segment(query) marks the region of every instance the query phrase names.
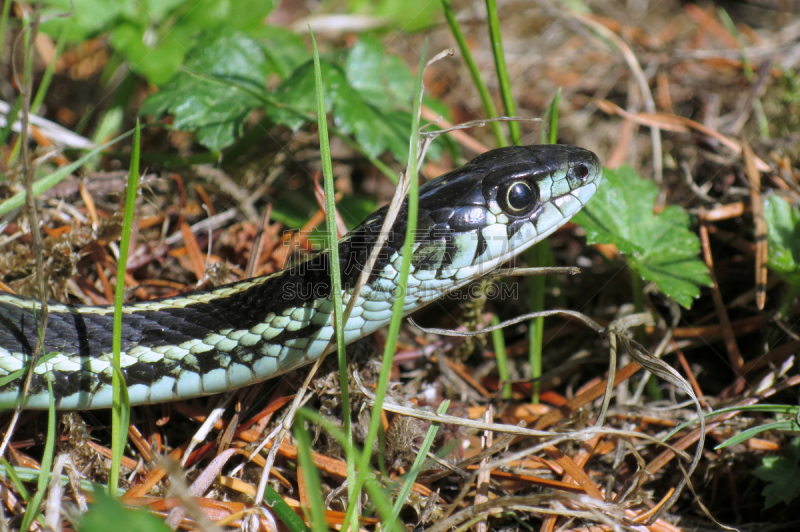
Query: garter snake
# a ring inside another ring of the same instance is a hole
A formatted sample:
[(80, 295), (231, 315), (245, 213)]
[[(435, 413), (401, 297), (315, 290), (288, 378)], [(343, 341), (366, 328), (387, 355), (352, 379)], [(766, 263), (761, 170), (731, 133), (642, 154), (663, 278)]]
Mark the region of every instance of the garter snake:
[[(147, 404), (189, 398), (231, 390), (279, 375), (320, 358), (333, 335), (331, 287), (327, 252), (323, 251), (305, 262), (277, 273), (174, 297), (127, 304), (123, 307), (121, 368), (126, 380), (131, 404)], [(494, 149), (420, 187), (418, 223), (404, 308), (406, 315), (438, 298), (481, 277), (545, 237), (567, 222), (595, 193), (603, 172), (596, 155), (584, 149), (561, 144)], [(47, 378), (51, 381), (56, 406), (62, 410), (110, 407), (113, 306), (83, 306), (51, 303), (42, 357), (36, 365), (24, 404), (26, 408), (48, 408)], [(36, 318), (40, 305), (36, 300), (0, 292), (0, 383), (0, 408), (12, 408), (20, 399), (22, 384), (38, 335)], [(402, 209), (345, 326), (345, 339), (348, 344), (388, 324), (395, 299), (408, 212)], [(357, 279), (377, 239), (386, 211), (384, 206), (338, 242), (345, 306), (352, 294)]]

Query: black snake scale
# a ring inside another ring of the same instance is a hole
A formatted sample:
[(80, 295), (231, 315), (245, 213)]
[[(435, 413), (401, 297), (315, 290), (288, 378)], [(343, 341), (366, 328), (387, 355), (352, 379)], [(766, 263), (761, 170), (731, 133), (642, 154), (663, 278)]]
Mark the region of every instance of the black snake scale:
[[(333, 333), (331, 285), (326, 250), (305, 262), (274, 274), (169, 298), (126, 304), (123, 308), (122, 367), (132, 404), (152, 403), (221, 392), (279, 375), (321, 357)], [(418, 223), (405, 305), (406, 314), (480, 277), (551, 233), (578, 211), (595, 192), (602, 175), (597, 157), (585, 149), (562, 145), (497, 148), (420, 187)], [(110, 407), (113, 306), (92, 307), (51, 303), (44, 352), (49, 354), (36, 366), (25, 406), (29, 408), (47, 408), (47, 378), (51, 379), (57, 407), (67, 409)], [(386, 325), (390, 319), (407, 223), (407, 210), (403, 207), (344, 331), (348, 344)], [(26, 364), (37, 338), (34, 308), (40, 305), (31, 299), (0, 293), (0, 379), (15, 377), (0, 387), (0, 408), (10, 408), (18, 401)], [(375, 243), (386, 211), (384, 206), (338, 242), (345, 305)]]

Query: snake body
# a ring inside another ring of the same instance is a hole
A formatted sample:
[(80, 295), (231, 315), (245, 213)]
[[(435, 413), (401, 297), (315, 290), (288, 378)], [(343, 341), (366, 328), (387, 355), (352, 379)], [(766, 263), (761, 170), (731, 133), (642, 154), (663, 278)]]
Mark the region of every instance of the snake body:
[[(173, 297), (123, 305), (121, 369), (127, 384), (131, 404), (147, 404), (225, 392), (273, 377), (314, 361), (331, 348), (333, 304), (327, 250), (309, 260), (278, 273)], [(480, 155), (467, 164), (420, 187), (418, 227), (416, 231), (404, 310), (407, 314), (479, 278), (556, 230), (581, 209), (596, 191), (603, 172), (596, 156), (586, 149), (563, 145), (500, 148)], [(38, 336), (36, 316), (40, 314), (40, 304), (35, 300), (0, 292), (0, 408), (12, 408), (22, 400), (25, 408), (48, 408), (48, 378), (59, 409), (109, 408), (112, 399), (111, 366), (113, 307), (50, 304), (42, 358), (36, 364), (27, 396), (21, 398), (21, 389)], [(380, 329), (389, 322), (396, 293), (407, 222), (407, 208), (402, 208), (344, 329), (347, 344)], [(376, 242), (387, 210), (384, 206), (338, 242), (344, 304), (348, 303), (361, 270)]]

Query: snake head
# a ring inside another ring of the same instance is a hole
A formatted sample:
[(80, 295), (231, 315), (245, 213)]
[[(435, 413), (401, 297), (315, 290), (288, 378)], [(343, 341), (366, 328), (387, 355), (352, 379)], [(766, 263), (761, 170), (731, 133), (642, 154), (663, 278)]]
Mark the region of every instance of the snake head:
[(564, 224), (586, 204), (596, 191), (602, 176), (602, 169), (596, 154), (582, 148), (565, 145), (540, 145), (496, 149), (477, 157), (464, 166), (420, 187), (419, 230), (417, 234), (413, 265), (419, 271), (436, 272), (435, 278), (473, 279), (482, 275), (543, 239)]

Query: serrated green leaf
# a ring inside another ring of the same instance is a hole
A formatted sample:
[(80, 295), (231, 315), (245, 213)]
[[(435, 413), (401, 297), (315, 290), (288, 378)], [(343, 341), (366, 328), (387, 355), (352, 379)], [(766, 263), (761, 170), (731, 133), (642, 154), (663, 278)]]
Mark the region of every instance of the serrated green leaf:
[(181, 130), (198, 130), (198, 141), (210, 149), (217, 151), (232, 143), (239, 134), (247, 114), (253, 109), (263, 104), (266, 93), (263, 87), (266, 77), (271, 71), (260, 43), (241, 31), (212, 35), (189, 54), (193, 58), (157, 93), (149, 97), (140, 110), (140, 114), (163, 114), (168, 112), (174, 115), (174, 126)]
[(408, 144), (407, 133), (410, 122), (410, 115), (406, 112), (385, 112), (378, 109), (366, 101), (356, 90), (343, 91), (339, 99), (335, 102), (333, 110), (334, 121), (343, 133), (352, 134), (367, 154), (376, 158), (388, 149), (398, 161), (405, 161), (408, 156)]
[[(120, 15), (131, 3), (130, 1), (110, 0), (47, 0), (43, 2), (44, 6), (43, 15), (49, 19), (41, 24), (40, 29), (53, 36), (58, 36), (64, 27), (66, 32), (65, 37), (68, 42), (72, 43), (82, 41), (103, 31), (106, 26)], [(66, 19), (63, 15), (72, 12), (71, 16)]]
[(127, 59), (132, 69), (157, 85), (165, 83), (177, 72), (187, 51), (204, 42), (202, 32), (213, 30), (229, 31), (247, 28), (262, 30), (262, 21), (274, 8), (275, 0), (144, 0), (139, 2), (112, 0), (47, 0), (46, 13), (50, 15), (71, 13), (69, 17), (54, 17), (42, 25), (42, 30), (56, 36), (66, 24), (66, 37), (69, 42), (79, 41), (106, 31), (110, 31), (110, 41), (115, 50)]
[(787, 456), (781, 457), (767, 457), (762, 459), (762, 465), (753, 472), (756, 477), (769, 483), (761, 493), (765, 498), (765, 510), (781, 502), (789, 504), (800, 495), (800, 484), (797, 480), (800, 476), (800, 439), (795, 438), (787, 448)]
[(587, 229), (587, 243), (612, 243), (628, 258), (629, 264), (643, 279), (655, 282), (661, 291), (688, 309), (700, 292), (700, 286), (709, 286), (711, 282), (706, 265), (697, 258), (700, 251), (700, 242), (696, 235), (689, 230), (690, 222), (688, 214), (678, 206), (670, 206), (656, 216), (652, 212), (658, 191), (655, 185), (639, 176), (633, 169), (626, 165), (616, 170), (604, 170), (604, 178), (596, 195), (573, 220)]
[[(326, 99), (326, 111), (332, 113), (335, 124), (343, 133), (352, 134), (367, 154), (376, 158), (388, 149), (399, 161), (407, 159), (408, 149), (407, 130), (410, 123), (409, 112), (378, 108), (370, 102), (382, 99), (389, 102), (390, 96), (377, 96), (378, 87), (374, 84), (368, 84), (369, 98), (365, 97), (358, 88), (352, 85), (341, 68), (337, 64), (333, 64), (329, 58), (321, 67)], [(296, 70), (278, 89), (275, 94), (275, 101), (278, 105), (269, 105), (265, 111), (271, 119), (296, 131), (303, 127), (307, 122), (306, 117), (316, 115), (316, 104), (312, 63), (306, 63)]]
[(379, 40), (366, 36), (361, 38), (348, 53), (344, 65), (345, 75), (351, 86), (358, 91), (367, 102), (381, 109), (399, 109), (410, 110), (411, 106), (410, 94), (413, 90), (415, 79), (405, 63), (398, 57), (387, 53), (384, 45)]
[[(252, 109), (263, 106), (268, 119), (297, 131), (316, 115), (316, 105), (313, 67), (302, 39), (284, 30), (273, 28), (256, 28), (246, 31), (210, 32), (198, 39), (201, 44), (187, 54), (189, 60), (173, 78), (145, 101), (139, 114), (174, 114), (173, 126), (179, 130), (196, 132), (198, 142), (217, 152), (230, 145), (241, 133), (245, 119)], [(388, 150), (401, 162), (408, 156), (407, 132), (411, 119), (408, 109), (414, 80), (409, 70), (398, 57), (388, 55), (378, 40), (364, 38), (345, 54), (331, 55), (321, 65), (327, 109), (341, 132), (352, 135), (368, 156), (377, 157)], [(272, 92), (266, 90), (269, 75), (277, 75), (285, 80)], [(435, 158), (441, 148), (437, 146), (429, 152)]]
[(126, 22), (118, 25), (110, 34), (110, 42), (114, 48), (121, 51), (128, 60), (132, 70), (143, 76), (156, 85), (164, 83), (172, 77), (183, 62), (185, 50), (182, 32), (177, 29), (168, 36), (158, 41), (152, 46), (146, 44), (145, 34), (148, 30), (147, 26), (136, 24), (132, 22)]
[(132, 11), (135, 7), (137, 12), (147, 14), (149, 21), (160, 21), (175, 9), (186, 3), (186, 0), (142, 0), (141, 3), (137, 2), (134, 4), (128, 4)]
[(770, 267), (784, 275), (792, 284), (800, 285), (800, 210), (791, 206), (786, 200), (777, 195), (773, 195), (764, 200), (764, 212), (768, 228), (768, 236), (769, 252), (768, 263)]
[[(278, 87), (273, 96), (275, 105), (267, 106), (266, 113), (271, 119), (296, 131), (306, 125), (308, 116), (316, 116), (317, 103), (316, 99), (313, 63), (309, 61), (299, 67)], [(321, 63), (322, 78), (325, 91), (325, 102), (326, 112), (330, 112), (334, 101), (339, 97), (342, 90), (348, 87), (347, 81), (339, 66), (328, 61)]]
[(270, 64), (270, 70), (278, 74), (281, 79), (285, 79), (296, 69), (312, 59), (302, 38), (289, 30), (274, 26), (260, 26), (249, 30), (248, 34), (259, 41)]

